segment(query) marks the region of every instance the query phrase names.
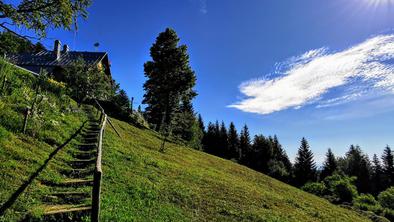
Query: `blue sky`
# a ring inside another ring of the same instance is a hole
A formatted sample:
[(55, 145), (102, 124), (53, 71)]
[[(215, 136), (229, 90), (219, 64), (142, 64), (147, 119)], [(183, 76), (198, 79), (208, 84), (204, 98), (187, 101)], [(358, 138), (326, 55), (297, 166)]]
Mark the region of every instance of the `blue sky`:
[[(358, 144), (370, 155), (381, 152), (386, 144), (394, 146), (394, 102), (392, 77), (393, 41), (394, 1), (390, 0), (286, 0), (245, 0), (177, 0), (111, 1), (95, 0), (90, 10), (88, 21), (80, 21), (78, 33), (55, 30), (49, 31), (45, 45), (51, 49), (54, 38), (70, 45), (73, 50), (94, 50), (93, 43), (100, 42), (100, 51), (108, 51), (112, 65), (113, 76), (130, 95), (135, 97), (135, 106), (141, 102), (143, 93), (142, 86), (144, 82), (143, 63), (150, 59), (149, 50), (157, 35), (167, 27), (175, 28), (183, 44), (188, 44), (192, 67), (195, 71), (198, 79), (196, 89), (200, 95), (195, 99), (195, 109), (208, 121), (223, 120), (227, 123), (233, 120), (239, 129), (246, 123), (253, 134), (262, 133), (266, 135), (277, 134), (293, 161), (302, 136), (307, 138), (318, 162), (322, 161), (327, 148), (331, 147), (336, 154), (343, 155), (351, 144)], [(375, 56), (375, 48), (381, 49)]]

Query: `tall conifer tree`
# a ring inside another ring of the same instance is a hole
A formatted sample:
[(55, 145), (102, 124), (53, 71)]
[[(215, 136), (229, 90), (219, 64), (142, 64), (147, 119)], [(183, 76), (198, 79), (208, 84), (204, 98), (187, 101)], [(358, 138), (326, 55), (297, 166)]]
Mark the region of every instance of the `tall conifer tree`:
[(145, 95), (142, 103), (147, 104), (146, 111), (146, 115), (149, 122), (156, 126), (156, 130), (160, 130), (167, 126), (171, 126), (174, 113), (179, 110), (181, 103), (184, 108), (191, 104), (191, 100), (197, 95), (193, 89), (196, 81), (196, 77), (189, 64), (189, 58), (186, 45), (182, 45), (178, 46), (180, 40), (173, 29), (167, 28), (164, 32), (160, 33), (150, 50), (152, 61), (145, 62), (144, 67), (145, 76), (148, 78), (144, 85)]
[(379, 159), (375, 153), (372, 160), (372, 174), (371, 178), (372, 184), (372, 193), (375, 195), (379, 194), (379, 193), (385, 189), (383, 182), (383, 169), (379, 160)]
[(239, 136), (233, 122), (231, 122), (229, 126), (228, 133), (228, 149), (229, 157), (230, 159), (234, 158), (238, 160), (239, 160), (238, 150), (240, 145)]
[(229, 160), (228, 143), (228, 138), (227, 129), (223, 120), (220, 126), (219, 134), (220, 152), (221, 150), (220, 155), (221, 157), (228, 158)]
[(383, 153), (382, 158), (384, 177), (385, 185), (386, 187), (393, 186), (394, 184), (394, 157), (391, 148), (387, 145), (384, 150)]
[(326, 154), (326, 158), (324, 163), (323, 165), (323, 169), (320, 178), (320, 180), (322, 180), (328, 176), (331, 176), (337, 169), (338, 168), (338, 164), (334, 154), (330, 148), (329, 148)]
[(298, 151), (294, 166), (294, 173), (295, 179), (294, 183), (298, 186), (302, 186), (306, 183), (315, 181), (316, 175), (316, 167), (315, 163), (313, 159), (313, 154), (306, 139), (302, 137), (301, 144), (301, 145)]
[(243, 129), (241, 130), (240, 139), (240, 144), (238, 153), (239, 153), (241, 163), (245, 164), (246, 165), (250, 164), (250, 160), (249, 160), (251, 152), (251, 143), (249, 131), (247, 125), (244, 125)]

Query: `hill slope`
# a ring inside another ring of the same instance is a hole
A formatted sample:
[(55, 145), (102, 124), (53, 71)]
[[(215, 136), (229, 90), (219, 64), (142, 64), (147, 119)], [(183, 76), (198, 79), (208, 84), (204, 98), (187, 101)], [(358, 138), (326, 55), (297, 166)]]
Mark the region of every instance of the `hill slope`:
[(169, 143), (164, 154), (159, 152), (160, 140), (158, 135), (148, 130), (141, 130), (119, 121), (113, 121), (123, 138), (119, 138), (108, 125), (104, 138), (103, 157), (104, 170), (101, 217), (105, 221), (240, 221), (370, 221), (356, 213), (331, 204), (327, 201), (285, 184), (267, 176), (232, 162), (225, 160), (195, 150)]

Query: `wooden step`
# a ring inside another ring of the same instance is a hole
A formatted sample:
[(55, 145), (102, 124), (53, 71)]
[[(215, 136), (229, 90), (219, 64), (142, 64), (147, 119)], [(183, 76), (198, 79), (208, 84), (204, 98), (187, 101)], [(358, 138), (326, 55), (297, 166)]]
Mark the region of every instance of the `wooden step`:
[(80, 147), (85, 147), (90, 146), (88, 147), (92, 146), (96, 146), (98, 144), (96, 143), (78, 143), (77, 146)]
[(84, 203), (89, 202), (91, 195), (91, 193), (89, 192), (56, 192), (58, 193), (53, 193), (48, 195), (43, 198), (43, 201), (47, 202), (49, 204), (80, 204)]
[(76, 179), (79, 178), (85, 178), (89, 176), (93, 175), (94, 171), (94, 166), (92, 165), (93, 166), (89, 168), (77, 169), (73, 169), (61, 170), (60, 173), (68, 177)]
[(89, 205), (75, 205), (65, 204), (63, 205), (48, 205), (43, 207), (44, 211), (44, 215), (62, 214), (66, 213), (81, 212), (87, 212), (91, 211), (91, 206)]
[(88, 186), (92, 186), (93, 184), (93, 179), (86, 179), (80, 178), (77, 178), (73, 179), (67, 179), (59, 183), (50, 183), (48, 184), (54, 186), (67, 187), (75, 187)]

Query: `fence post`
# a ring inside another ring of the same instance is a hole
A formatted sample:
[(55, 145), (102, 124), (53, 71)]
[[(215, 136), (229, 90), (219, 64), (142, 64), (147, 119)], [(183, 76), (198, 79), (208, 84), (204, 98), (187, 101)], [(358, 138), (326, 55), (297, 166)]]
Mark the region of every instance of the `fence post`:
[(96, 164), (94, 174), (93, 183), (92, 198), (92, 202), (91, 221), (94, 222), (99, 222), (100, 208), (100, 194), (101, 190), (102, 170), (101, 162), (102, 156), (102, 146), (104, 130), (106, 125), (107, 117), (107, 115), (103, 112), (101, 112), (101, 115), (100, 119), (101, 125), (99, 135), (98, 146), (97, 144)]
[(25, 109), (24, 118), (24, 122), (22, 131), (25, 135), (26, 132), (28, 120), (28, 116), (30, 115), (30, 110), (28, 107)]
[(92, 201), (92, 210), (91, 221), (94, 222), (98, 222), (99, 220), (100, 204), (101, 180), (102, 176), (102, 172), (100, 171), (95, 170), (94, 175), (94, 179)]

